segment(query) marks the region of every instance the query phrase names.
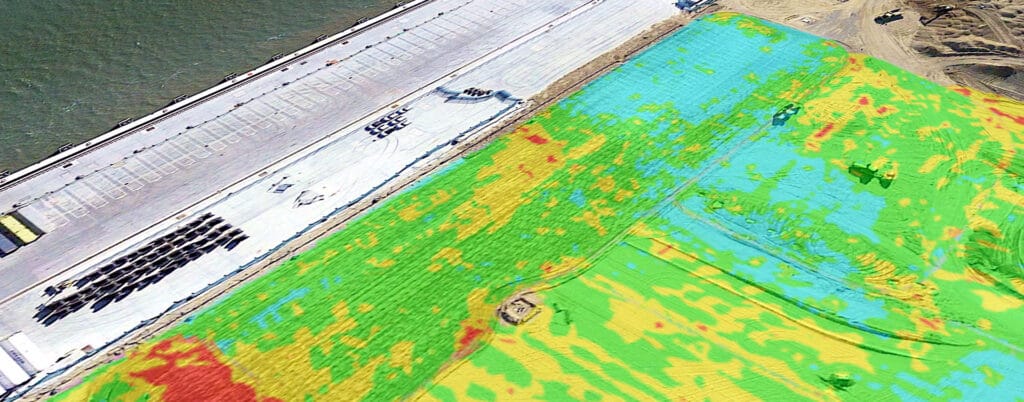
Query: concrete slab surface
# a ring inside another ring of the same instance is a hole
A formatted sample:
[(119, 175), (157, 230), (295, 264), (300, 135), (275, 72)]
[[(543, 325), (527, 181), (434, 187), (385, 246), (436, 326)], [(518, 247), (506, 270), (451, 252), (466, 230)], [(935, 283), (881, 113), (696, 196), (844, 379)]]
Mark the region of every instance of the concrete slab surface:
[[(0, 206), (24, 205), (62, 216), (39, 226), (63, 225), (36, 242), (0, 260), (0, 272), (17, 269), (18, 275), (0, 274), (0, 300), (4, 300), (119, 243), (123, 239), (146, 228), (278, 160), (305, 147), (401, 97), (449, 75), (453, 71), (585, 3), (581, 1), (474, 0), (470, 1), (439, 0), (351, 39), (348, 44), (339, 44), (314, 54), (271, 75), (250, 82), (157, 124), (155, 128), (116, 142), (78, 158), (69, 168), (52, 170), (0, 192)], [(414, 44), (399, 44), (395, 38), (401, 36), (434, 46), (422, 54), (384, 70), (380, 60), (393, 58), (377, 48), (381, 42), (394, 42), (399, 49), (418, 46)], [(458, 15), (483, 23), (472, 32), (460, 36), (437, 25)], [(236, 133), (241, 140), (230, 145), (225, 136)], [(496, 16), (516, 6), (517, 12), (501, 19)], [(331, 91), (325, 89), (350, 84), (350, 89)]]
[[(0, 205), (18, 204), (30, 219), (40, 221), (50, 233), (0, 261), (0, 335), (21, 330), (49, 353), (63, 355), (86, 346), (100, 347), (255, 262), (338, 211), (365, 197), (368, 193), (426, 165), (449, 147), (450, 140), (472, 134), (521, 107), (516, 100), (530, 97), (569, 72), (676, 12), (670, 3), (656, 0), (540, 1), (514, 0), (438, 0), (394, 19), (352, 39), (299, 60), (280, 71), (228, 91), (137, 134), (76, 159), (70, 167), (52, 170), (0, 193)], [(42, 289), (67, 280), (73, 280), (209, 211), (251, 236), (232, 250), (218, 248), (152, 285), (97, 311), (87, 307), (47, 326), (33, 317), (38, 306), (51, 300)], [(383, 138), (372, 136), (362, 127), (394, 110), (401, 103), (411, 108), (405, 115), (409, 125)], [(491, 97), (477, 101), (450, 101), (435, 87), (458, 91), (472, 87), (508, 92), (514, 99)], [(269, 190), (282, 182), (292, 185), (279, 194)], [(306, 206), (298, 201), (322, 197)]]

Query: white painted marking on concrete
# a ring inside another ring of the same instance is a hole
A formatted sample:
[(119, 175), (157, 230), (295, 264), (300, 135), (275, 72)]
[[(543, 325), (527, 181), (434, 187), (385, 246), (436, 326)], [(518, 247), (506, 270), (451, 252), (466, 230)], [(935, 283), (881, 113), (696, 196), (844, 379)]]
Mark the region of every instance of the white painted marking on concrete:
[(164, 153), (168, 148), (160, 146), (152, 149), (149, 157), (154, 160), (153, 165), (162, 173), (166, 175), (173, 174), (179, 170), (173, 166), (173, 159)]
[(107, 197), (116, 200), (124, 197), (128, 194), (121, 189), (121, 185), (110, 178), (106, 175), (98, 173), (92, 181)]
[(206, 126), (210, 126), (208, 122), (204, 127), (196, 130), (192, 130), (190, 133), (186, 134), (193, 139), (196, 143), (200, 145), (204, 145), (208, 144), (214, 140), (215, 138), (209, 131)]
[(140, 161), (139, 155), (140, 156), (144, 154), (139, 154), (128, 158), (128, 159), (125, 163), (125, 169), (133, 173), (134, 176), (139, 177), (151, 183), (160, 180), (160, 175), (154, 172)]
[(105, 201), (92, 191), (80, 181), (76, 181), (64, 189), (67, 194), (78, 203), (83, 206), (90, 205), (94, 208), (98, 208), (106, 205), (106, 201)]
[(220, 151), (226, 148), (226, 145), (220, 140), (216, 140), (208, 144), (209, 147), (215, 151), (219, 152)]
[(39, 208), (43, 213), (46, 218), (50, 220), (52, 224), (59, 228), (67, 225), (70, 221), (65, 217), (63, 213), (54, 207), (47, 199), (49, 197), (44, 197), (37, 201)]

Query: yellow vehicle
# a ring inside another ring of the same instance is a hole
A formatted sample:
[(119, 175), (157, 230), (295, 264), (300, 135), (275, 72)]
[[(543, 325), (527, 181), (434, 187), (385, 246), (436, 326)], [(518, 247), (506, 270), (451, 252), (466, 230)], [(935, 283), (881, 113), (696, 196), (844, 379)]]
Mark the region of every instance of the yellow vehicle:
[(22, 244), (28, 244), (34, 241), (38, 238), (38, 235), (33, 232), (23, 224), (12, 216), (8, 215), (2, 215), (0, 218), (0, 225), (15, 236)]

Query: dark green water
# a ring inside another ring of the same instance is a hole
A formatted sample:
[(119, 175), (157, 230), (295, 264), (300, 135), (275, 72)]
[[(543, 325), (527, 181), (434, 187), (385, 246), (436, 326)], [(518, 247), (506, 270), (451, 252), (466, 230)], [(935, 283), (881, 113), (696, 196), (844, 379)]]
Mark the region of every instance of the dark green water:
[(101, 0), (0, 0), (0, 170), (22, 168), (50, 155), (64, 143), (80, 143), (102, 134), (123, 118), (143, 116), (167, 104), (175, 95), (195, 93), (217, 83), (226, 73), (246, 71), (266, 62), (272, 55), (296, 50), (310, 43), (318, 34), (342, 31), (360, 18), (376, 16), (390, 9), (396, 0), (217, 1)]

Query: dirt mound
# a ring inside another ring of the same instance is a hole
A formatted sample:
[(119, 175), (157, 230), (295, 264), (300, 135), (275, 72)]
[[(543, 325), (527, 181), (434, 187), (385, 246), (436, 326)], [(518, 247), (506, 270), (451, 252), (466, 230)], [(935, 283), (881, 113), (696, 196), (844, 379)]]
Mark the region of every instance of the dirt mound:
[[(909, 7), (920, 14), (920, 26), (911, 43), (911, 48), (925, 56), (955, 59), (947, 61), (944, 71), (951, 79), (959, 84), (985, 89), (1024, 101), (1024, 18), (1024, 3), (1012, 0), (972, 0), (953, 3), (942, 0), (910, 0)], [(975, 57), (970, 60), (954, 60), (962, 57)], [(947, 5), (956, 7), (951, 10), (942, 10)]]
[(1002, 94), (1018, 99), (1024, 99), (1024, 66), (993, 65), (985, 64), (960, 64), (945, 67), (945, 72), (948, 76), (960, 85), (971, 87)]
[(951, 57), (967, 55), (1015, 55), (1019, 53), (1021, 49), (998, 42), (995, 42), (988, 39), (972, 36), (966, 36), (948, 40), (934, 41), (914, 40), (913, 49), (925, 55), (935, 57)]
[(913, 2), (921, 17), (922, 26), (913, 40), (913, 48), (927, 50), (926, 54), (940, 56), (951, 56), (966, 53), (1018, 56), (1023, 52), (1019, 35), (1024, 27), (1024, 7), (1007, 5), (1003, 7), (983, 4), (967, 4), (959, 8), (944, 13), (938, 8), (944, 5), (935, 0)]
[[(991, 67), (1024, 71), (1024, 2), (1017, 0), (921, 0), (827, 1), (787, 2), (776, 0), (720, 0), (720, 4), (727, 9), (754, 15), (837, 41), (851, 51), (866, 53), (923, 76), (941, 85), (971, 85), (1021, 100), (1024, 89), (1018, 75), (992, 73)], [(901, 17), (880, 25), (876, 18), (897, 8)], [(981, 68), (965, 68), (960, 66), (977, 66)]]

